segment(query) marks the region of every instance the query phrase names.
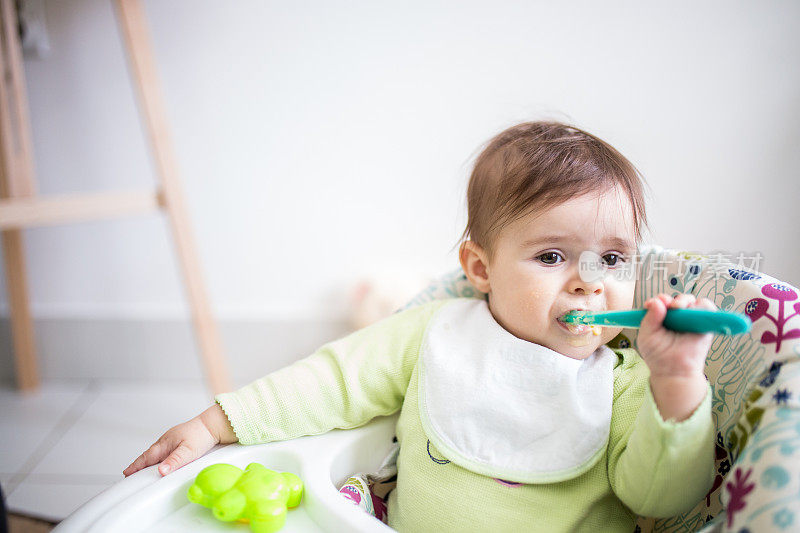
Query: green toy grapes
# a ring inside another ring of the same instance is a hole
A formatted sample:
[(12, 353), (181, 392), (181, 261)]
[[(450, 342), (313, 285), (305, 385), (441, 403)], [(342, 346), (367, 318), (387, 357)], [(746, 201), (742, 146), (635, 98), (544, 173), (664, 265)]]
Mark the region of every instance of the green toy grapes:
[(282, 528), (285, 523), (287, 508), (293, 508), (299, 505), (303, 491), (303, 483), (297, 475), (289, 472), (279, 473), (269, 469), (258, 463), (250, 463), (244, 471), (230, 464), (218, 463), (204, 468), (197, 476), (187, 494), (190, 501), (211, 509), (216, 518), (223, 521), (238, 520), (242, 522), (249, 522), (251, 530), (255, 533), (272, 533)]

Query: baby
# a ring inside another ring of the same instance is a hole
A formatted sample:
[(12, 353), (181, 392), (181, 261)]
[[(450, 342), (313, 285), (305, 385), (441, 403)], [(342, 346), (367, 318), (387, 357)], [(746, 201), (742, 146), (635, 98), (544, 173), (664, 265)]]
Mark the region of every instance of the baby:
[(511, 127), (492, 139), (478, 158), (468, 186), (468, 222), (459, 251), (460, 263), (469, 281), (484, 297), (437, 300), (410, 308), (324, 346), (310, 356), (235, 391), (215, 396), (216, 404), (193, 419), (170, 429), (124, 471), (125, 476), (158, 462), (162, 476), (202, 456), (217, 443), (256, 444), (360, 426), (375, 417), (401, 411), (396, 428), (399, 445), (397, 485), (388, 499), (388, 524), (399, 531), (633, 531), (636, 516), (668, 517), (690, 510), (713, 486), (715, 433), (704, 363), (713, 335), (676, 333), (661, 326), (668, 307), (717, 309), (711, 301), (684, 294), (651, 298), (638, 335), (638, 348), (612, 349), (607, 345), (622, 329), (566, 325), (560, 318), (572, 310), (606, 311), (632, 308), (636, 254), (646, 222), (641, 179), (632, 164), (607, 143), (579, 129), (555, 122), (530, 122)]

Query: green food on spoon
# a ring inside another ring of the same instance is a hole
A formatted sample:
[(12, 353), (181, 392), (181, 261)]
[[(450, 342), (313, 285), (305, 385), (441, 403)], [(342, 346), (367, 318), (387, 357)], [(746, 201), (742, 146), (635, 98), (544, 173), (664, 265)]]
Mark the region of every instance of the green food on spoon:
[[(744, 333), (750, 330), (752, 322), (745, 314), (723, 311), (715, 311), (700, 309), (668, 309), (663, 324), (666, 329), (678, 332), (703, 333), (711, 333), (723, 335), (736, 335)], [(619, 311), (599, 313), (592, 313), (584, 311), (573, 311), (564, 315), (561, 319), (566, 323), (571, 323), (612, 327), (639, 328), (648, 309), (641, 308), (625, 311)]]

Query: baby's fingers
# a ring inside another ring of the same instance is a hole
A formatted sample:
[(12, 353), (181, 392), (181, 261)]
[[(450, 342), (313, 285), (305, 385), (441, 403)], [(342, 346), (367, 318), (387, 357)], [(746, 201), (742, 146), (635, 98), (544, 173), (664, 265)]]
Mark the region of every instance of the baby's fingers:
[(644, 302), (644, 306), (647, 311), (642, 321), (640, 326), (642, 330), (652, 330), (654, 331), (660, 328), (666, 313), (668, 303), (659, 295), (659, 296), (651, 298)]
[(664, 293), (658, 293), (654, 298), (661, 301), (663, 303), (665, 307), (669, 307), (673, 301), (674, 297)]
[(708, 298), (701, 298), (695, 302), (694, 307), (697, 308), (710, 310), (715, 311), (713, 310), (718, 310), (717, 306)]
[(158, 469), (160, 474), (164, 476), (173, 471), (198, 458), (199, 454), (193, 449), (188, 446), (184, 440), (178, 447), (174, 449), (167, 459), (162, 462)]
[(122, 472), (126, 477), (142, 469), (157, 463), (164, 459), (171, 449), (168, 445), (168, 440), (165, 435), (152, 445)]
[(695, 296), (690, 293), (681, 293), (674, 298), (669, 306), (671, 308), (683, 308), (692, 307), (695, 302)]

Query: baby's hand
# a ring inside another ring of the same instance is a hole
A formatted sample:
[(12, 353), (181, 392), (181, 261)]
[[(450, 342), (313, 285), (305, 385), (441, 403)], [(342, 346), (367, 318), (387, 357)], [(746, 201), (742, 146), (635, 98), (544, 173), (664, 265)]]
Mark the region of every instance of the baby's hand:
[(219, 443), (226, 444), (238, 441), (226, 416), (218, 404), (211, 407), (196, 417), (186, 422), (173, 427), (163, 434), (158, 440), (123, 471), (124, 476), (128, 476), (144, 468), (160, 462), (159, 473), (164, 476), (202, 456), (215, 445)]
[(638, 335), (638, 345), (641, 356), (648, 366), (653, 379), (670, 378), (691, 378), (703, 374), (706, 358), (713, 339), (713, 333), (703, 334), (671, 331), (664, 328), (663, 323), (668, 308), (694, 308), (712, 310), (718, 309), (707, 297), (696, 300), (693, 294), (679, 294), (674, 298), (663, 293), (646, 301), (644, 305), (648, 311), (642, 321)]

